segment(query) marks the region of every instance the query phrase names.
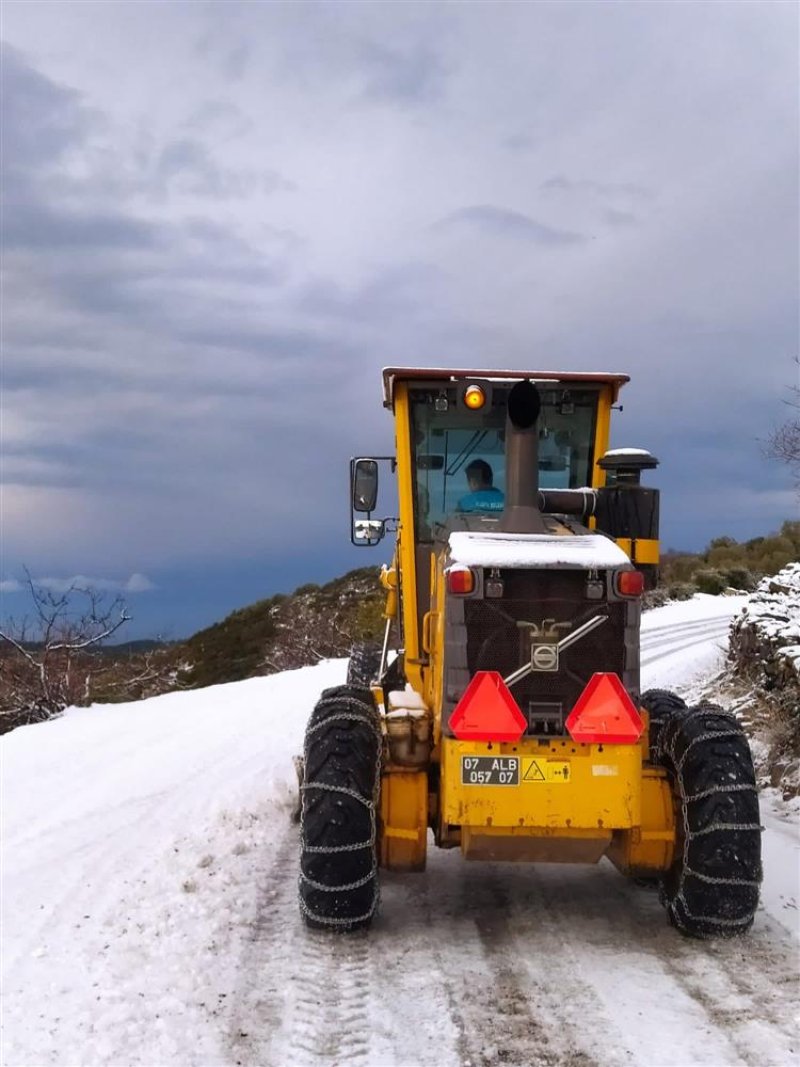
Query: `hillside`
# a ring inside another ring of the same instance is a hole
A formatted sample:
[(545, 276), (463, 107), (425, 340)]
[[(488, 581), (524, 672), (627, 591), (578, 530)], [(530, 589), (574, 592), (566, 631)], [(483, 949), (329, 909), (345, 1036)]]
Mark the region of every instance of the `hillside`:
[[(277, 594), (237, 610), (184, 641), (167, 645), (143, 641), (87, 649), (79, 645), (72, 656), (52, 655), (35, 642), (26, 641), (23, 651), (0, 642), (0, 734), (19, 725), (47, 718), (71, 704), (112, 703), (140, 699), (175, 690), (192, 689), (313, 665), (325, 659), (347, 656), (354, 642), (382, 638), (384, 597), (377, 566), (356, 569), (323, 585), (305, 584), (290, 594)], [(784, 522), (779, 532), (740, 543), (728, 537), (715, 538), (704, 552), (694, 555), (667, 550), (663, 557), (662, 582), (644, 598), (646, 610), (699, 593), (717, 594), (731, 589), (753, 591), (758, 583), (800, 557), (800, 522)], [(41, 664), (47, 685), (42, 684)]]
[[(304, 585), (290, 595), (277, 595), (236, 611), (222, 621), (198, 633), (174, 649), (170, 657), (181, 666), (180, 679), (183, 686), (198, 687), (311, 665), (322, 659), (347, 655), (354, 640), (381, 638), (383, 630), (382, 608), (385, 596), (378, 582), (378, 568), (357, 569), (324, 585)], [(689, 554), (672, 551), (665, 553), (660, 587), (648, 597), (647, 607), (656, 607), (674, 599), (686, 599), (698, 592), (718, 594), (730, 588), (751, 592), (763, 576), (771, 575), (800, 556), (800, 522), (785, 522), (777, 533), (740, 543), (729, 537), (715, 538), (703, 553)]]
[(354, 570), (322, 586), (311, 584), (303, 585), (290, 595), (279, 594), (236, 611), (220, 622), (197, 633), (173, 651), (181, 665), (180, 678), (184, 685), (194, 688), (302, 667), (326, 659), (347, 656), (355, 640), (381, 639), (384, 623), (382, 615), (385, 593), (380, 585), (378, 568), (369, 567)]

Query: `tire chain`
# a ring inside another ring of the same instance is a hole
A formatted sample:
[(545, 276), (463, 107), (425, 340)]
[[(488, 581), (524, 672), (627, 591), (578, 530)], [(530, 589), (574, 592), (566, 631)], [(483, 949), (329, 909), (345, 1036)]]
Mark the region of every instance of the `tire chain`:
[(381, 664), (381, 646), (372, 642), (358, 642), (352, 646), (347, 669), (347, 682), (348, 686), (360, 688), (368, 688), (371, 682), (377, 677)]
[[(304, 883), (322, 892), (342, 892), (359, 888), (374, 879), (375, 889), (369, 910), (360, 916), (341, 918), (321, 915), (308, 907), (301, 893), (298, 894), (301, 912), (310, 922), (333, 928), (344, 929), (369, 922), (378, 908), (381, 888), (377, 879), (377, 856), (374, 850), (377, 837), (377, 811), (379, 800), (381, 774), (382, 736), (371, 694), (367, 689), (368, 699), (362, 700), (347, 696), (335, 696), (329, 689), (315, 706), (315, 712), (329, 706), (369, 709), (368, 715), (344, 711), (328, 716), (321, 721), (307, 727), (304, 742), (304, 752), (309, 737), (333, 721), (355, 721), (372, 727), (377, 742), (376, 749), (375, 783), (371, 800), (366, 798), (357, 791), (344, 786), (336, 786), (325, 783), (303, 782), (301, 793), (314, 789), (349, 795), (367, 807), (370, 819), (370, 836), (367, 841), (335, 846), (309, 846), (305, 844), (304, 806), (301, 807), (300, 829), (301, 833), (301, 858), (299, 886)], [(303, 854), (326, 854), (359, 851), (367, 848), (373, 848), (373, 863), (369, 874), (354, 882), (336, 886), (325, 886), (308, 877), (302, 870)]]
[[(683, 862), (676, 891), (671, 900), (662, 895), (671, 917), (679, 929), (697, 936), (714, 936), (707, 932), (701, 933), (697, 930), (689, 930), (673, 906), (679, 902), (687, 918), (694, 924), (707, 924), (721, 928), (732, 934), (746, 930), (752, 923), (755, 911), (755, 904), (749, 914), (739, 918), (725, 918), (718, 916), (694, 914), (691, 910), (684, 891), (687, 877), (693, 877), (707, 884), (758, 887), (762, 879), (749, 879), (711, 876), (694, 869), (690, 864), (691, 843), (698, 838), (717, 831), (763, 831), (761, 823), (715, 822), (701, 830), (692, 830), (690, 824), (690, 804), (713, 795), (740, 792), (751, 792), (757, 794), (757, 785), (748, 783), (712, 786), (696, 794), (688, 793), (683, 773), (686, 758), (695, 745), (710, 741), (746, 737), (734, 715), (715, 705), (706, 702), (691, 710), (675, 695), (660, 689), (643, 694), (642, 700), (646, 707), (648, 698), (671, 703), (670, 713), (658, 720), (658, 729), (653, 749), (653, 758), (660, 763), (667, 763), (674, 774), (679, 788), (683, 826)], [(689, 741), (681, 757), (676, 756), (676, 747), (683, 734), (682, 728), (694, 719), (707, 714), (723, 716), (731, 721), (733, 729), (708, 730)]]

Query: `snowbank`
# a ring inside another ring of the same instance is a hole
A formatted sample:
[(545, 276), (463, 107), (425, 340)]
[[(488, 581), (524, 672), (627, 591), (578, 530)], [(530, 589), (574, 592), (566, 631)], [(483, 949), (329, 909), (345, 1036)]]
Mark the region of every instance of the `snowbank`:
[(764, 578), (750, 596), (741, 614), (734, 622), (731, 635), (731, 654), (742, 672), (759, 674), (767, 687), (773, 689), (788, 686), (796, 688), (800, 697), (800, 561), (788, 565), (775, 576)]
[[(307, 717), (323, 688), (345, 682), (345, 660), (305, 669), (122, 705), (72, 709), (58, 720), (21, 728), (0, 739), (3, 774), (2, 808), (4, 1061), (8, 1067), (236, 1067), (327, 1067), (335, 1062), (353, 1067), (460, 1067), (468, 1063), (601, 1063), (610, 1067), (650, 1067), (657, 1063), (777, 1065), (792, 1062), (796, 1047), (791, 981), (796, 970), (799, 841), (783, 810), (765, 811), (766, 880), (754, 931), (745, 943), (686, 943), (665, 922), (656, 896), (623, 879), (605, 863), (595, 867), (466, 864), (455, 851), (430, 849), (428, 873), (381, 876), (385, 910), (368, 937), (332, 938), (305, 930), (296, 903), (298, 835), (289, 815), (297, 787), (291, 757), (300, 750)], [(643, 634), (643, 682), (680, 688), (720, 654), (720, 639), (739, 603), (707, 596), (650, 613)]]
[(234, 1001), (241, 932), (252, 930), (260, 892), (269, 892), (271, 872), (283, 873), (289, 859), (281, 850), (298, 787), (291, 757), (300, 752), (307, 718), (323, 688), (344, 682), (346, 662), (341, 660), (267, 677), (157, 697), (135, 703), (70, 709), (58, 720), (19, 728), (1, 739), (2, 773), (3, 945), (4, 1035), (2, 1061), (6, 1065), (218, 1064), (227, 1000)]

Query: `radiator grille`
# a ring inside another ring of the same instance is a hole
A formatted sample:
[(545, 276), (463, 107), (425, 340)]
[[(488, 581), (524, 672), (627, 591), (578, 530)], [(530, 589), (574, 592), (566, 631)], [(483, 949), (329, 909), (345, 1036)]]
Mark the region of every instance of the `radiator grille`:
[(517, 626), (519, 622), (535, 623), (540, 628), (546, 619), (571, 625), (557, 630), (559, 640), (598, 614), (608, 613), (608, 620), (563, 652), (556, 672), (534, 672), (512, 686), (512, 693), (528, 718), (531, 731), (563, 732), (563, 722), (594, 672), (617, 672), (622, 678), (625, 667), (625, 605), (619, 602), (589, 601), (585, 597), (586, 574), (580, 571), (541, 571), (504, 572), (505, 594), (501, 599), (477, 599), (464, 601), (464, 621), (466, 632), (466, 665), (470, 676), (480, 670), (495, 670), (505, 677), (530, 661), (531, 641), (529, 628)]

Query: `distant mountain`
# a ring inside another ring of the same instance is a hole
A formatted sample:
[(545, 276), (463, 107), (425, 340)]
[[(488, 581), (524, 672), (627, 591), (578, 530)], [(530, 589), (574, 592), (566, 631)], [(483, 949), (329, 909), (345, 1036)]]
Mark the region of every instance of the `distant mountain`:
[(153, 639), (136, 639), (113, 644), (101, 645), (97, 651), (110, 658), (137, 655), (167, 648), (176, 643)]

